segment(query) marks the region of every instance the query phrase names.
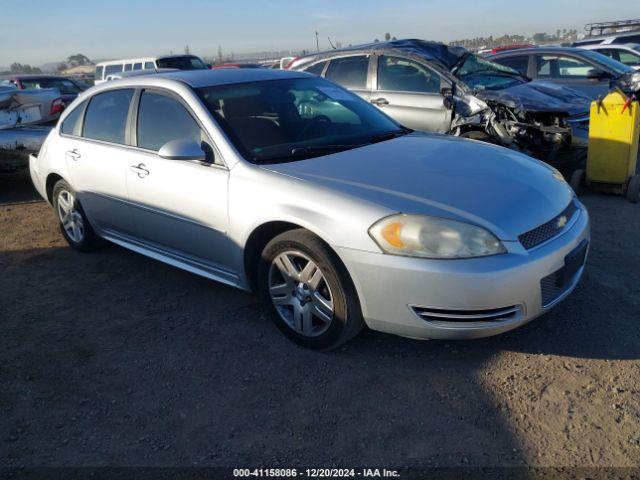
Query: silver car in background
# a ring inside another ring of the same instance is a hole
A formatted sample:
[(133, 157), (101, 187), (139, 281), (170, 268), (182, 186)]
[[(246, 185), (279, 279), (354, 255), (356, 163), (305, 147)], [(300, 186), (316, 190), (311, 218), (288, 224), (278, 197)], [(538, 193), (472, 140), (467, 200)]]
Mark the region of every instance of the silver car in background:
[(177, 72), (123, 79), (94, 87), (74, 101), (29, 167), (38, 192), (53, 205), (62, 233), (72, 247), (85, 251), (97, 246), (101, 238), (178, 267), (242, 289), (259, 291), (276, 325), (291, 339), (308, 348), (332, 349), (346, 342), (364, 327), (414, 338), (473, 338), (497, 334), (519, 326), (546, 312), (570, 293), (582, 274), (589, 244), (589, 215), (557, 171), (545, 164), (501, 147), (446, 136), (412, 132), (347, 90), (310, 74), (262, 69)]

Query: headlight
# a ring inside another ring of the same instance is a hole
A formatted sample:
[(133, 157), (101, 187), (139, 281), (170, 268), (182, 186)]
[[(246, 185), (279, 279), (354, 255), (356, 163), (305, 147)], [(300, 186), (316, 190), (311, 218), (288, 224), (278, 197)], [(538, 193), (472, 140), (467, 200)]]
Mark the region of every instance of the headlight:
[(416, 257), (433, 258), (466, 258), (487, 256), (507, 252), (498, 238), (484, 228), (474, 225), (442, 218), (418, 215), (410, 215), (396, 214), (382, 219), (370, 227), (369, 234), (384, 252), (391, 254)]

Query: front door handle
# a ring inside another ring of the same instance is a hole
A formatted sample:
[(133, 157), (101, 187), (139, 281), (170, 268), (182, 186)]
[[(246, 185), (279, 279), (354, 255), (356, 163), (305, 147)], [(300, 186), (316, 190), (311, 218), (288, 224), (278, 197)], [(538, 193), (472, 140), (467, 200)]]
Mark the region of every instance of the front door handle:
[(130, 170), (138, 175), (139, 178), (143, 178), (149, 175), (150, 173), (149, 171), (143, 163), (141, 163), (137, 165), (132, 165), (130, 166)]
[(75, 161), (79, 160), (81, 158), (81, 154), (79, 153), (77, 149), (72, 149), (74, 150), (67, 151), (66, 154), (67, 157)]
[(371, 99), (371, 103), (377, 106), (384, 106), (389, 105), (389, 101), (385, 98), (379, 98), (375, 99)]

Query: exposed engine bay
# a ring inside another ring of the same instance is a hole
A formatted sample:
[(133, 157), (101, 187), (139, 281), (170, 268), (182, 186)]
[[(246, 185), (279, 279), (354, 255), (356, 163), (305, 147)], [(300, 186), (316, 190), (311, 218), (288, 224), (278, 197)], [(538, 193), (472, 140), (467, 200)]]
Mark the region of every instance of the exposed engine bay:
[(522, 102), (515, 102), (496, 92), (487, 91), (454, 96), (452, 121), (450, 133), (459, 136), (470, 136), (468, 132), (482, 132), (488, 136), (487, 140), (506, 147), (517, 150), (551, 164), (558, 168), (575, 168), (586, 159), (588, 139), (589, 112), (585, 111), (581, 113), (573, 113), (589, 104), (583, 98), (579, 98), (579, 104), (573, 112), (563, 109), (554, 110), (552, 105), (546, 108), (540, 109)]

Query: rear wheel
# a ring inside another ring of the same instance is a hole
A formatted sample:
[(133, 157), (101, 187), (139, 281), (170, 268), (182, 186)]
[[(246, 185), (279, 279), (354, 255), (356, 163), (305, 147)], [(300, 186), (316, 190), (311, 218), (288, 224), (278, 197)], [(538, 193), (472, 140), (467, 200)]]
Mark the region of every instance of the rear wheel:
[(640, 175), (633, 175), (630, 179), (628, 185), (626, 195), (627, 200), (633, 203), (637, 203), (640, 199)]
[(274, 322), (284, 334), (298, 344), (311, 349), (326, 350), (337, 348), (358, 334), (364, 326), (354, 286), (345, 268), (332, 250), (320, 238), (305, 230), (299, 229), (286, 232), (274, 238), (265, 248), (262, 254), (258, 271), (258, 281), (261, 296), (269, 311)]
[(55, 185), (53, 191), (53, 204), (54, 210), (59, 221), (60, 229), (64, 237), (71, 247), (81, 251), (89, 251), (99, 246), (102, 243), (93, 230), (77, 199), (75, 192), (66, 181), (60, 180)]

